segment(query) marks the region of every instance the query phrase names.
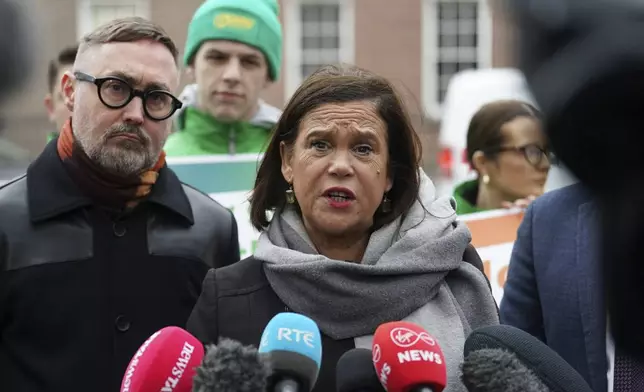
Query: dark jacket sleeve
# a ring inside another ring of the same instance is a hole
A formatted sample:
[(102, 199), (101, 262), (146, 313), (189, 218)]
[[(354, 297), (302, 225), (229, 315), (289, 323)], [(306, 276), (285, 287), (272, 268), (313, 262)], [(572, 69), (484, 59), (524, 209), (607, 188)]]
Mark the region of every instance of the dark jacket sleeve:
[(240, 260), (240, 251), (238, 233), (238, 228), (236, 220), (231, 211), (230, 213), (230, 226), (228, 231), (229, 235), (224, 238), (221, 243), (222, 245), (220, 254), (214, 258), (214, 265), (211, 267), (218, 268), (227, 266), (237, 262)]
[(533, 217), (539, 204), (537, 200), (529, 206), (518, 230), (517, 240), (514, 245), (509, 266), (508, 274), (500, 307), (500, 315), (501, 323), (511, 325), (527, 332), (545, 342), (545, 334), (541, 306), (535, 273), (533, 251)]
[(187, 330), (204, 344), (216, 344), (218, 340), (218, 295), (216, 281), (216, 273), (215, 269), (211, 269), (207, 274), (204, 280), (201, 294), (187, 322)]
[(6, 318), (5, 312), (6, 306), (6, 298), (7, 296), (6, 289), (8, 285), (6, 281), (7, 258), (7, 254), (6, 238), (3, 232), (0, 230), (0, 340), (6, 322), (5, 318)]

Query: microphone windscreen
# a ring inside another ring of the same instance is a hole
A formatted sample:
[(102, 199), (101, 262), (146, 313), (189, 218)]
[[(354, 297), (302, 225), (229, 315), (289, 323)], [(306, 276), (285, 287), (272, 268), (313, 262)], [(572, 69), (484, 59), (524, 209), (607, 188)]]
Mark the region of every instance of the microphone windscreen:
[(564, 359), (538, 339), (520, 329), (506, 325), (496, 325), (483, 327), (473, 331), (466, 340), (464, 348), (464, 358), (476, 351), (484, 349), (501, 349), (509, 351), (531, 371), (553, 392), (591, 392), (591, 389), (583, 378)]
[(196, 374), (193, 380), (193, 392), (257, 392), (266, 390), (267, 379), (270, 374), (268, 359), (260, 355), (254, 346), (245, 346), (238, 342), (230, 339), (222, 338), (217, 345), (210, 345), (206, 347), (206, 354), (201, 365), (196, 370)]
[(145, 341), (134, 355), (127, 368), (121, 386), (120, 392), (157, 392), (161, 391), (188, 392), (192, 391), (192, 380), (195, 373), (195, 369), (203, 359), (204, 351), (202, 344), (194, 337), (186, 331), (178, 327), (167, 327), (158, 331)]
[(401, 321), (385, 323), (379, 326), (374, 334), (372, 350), (373, 360), (376, 371), (382, 385), (388, 392), (406, 392), (416, 386), (431, 387), (434, 392), (440, 392), (445, 388), (447, 380), (447, 374), (444, 356), (438, 344), (421, 326), (408, 322)]
[(321, 337), (318, 325), (311, 319), (298, 313), (283, 312), (273, 317), (264, 329), (260, 343), (259, 352), (269, 354), (273, 375), (278, 377), (284, 375), (295, 378), (301, 383), (304, 390), (311, 390), (316, 382), (321, 364), (322, 354)]
[(371, 350), (360, 348), (355, 348), (348, 351), (341, 356), (336, 365), (336, 380), (337, 392), (385, 392), (377, 376), (373, 361)]
[(471, 352), (465, 358), (462, 367), (462, 373), (461, 380), (469, 392), (550, 392), (549, 388), (545, 386), (533, 372), (529, 369), (512, 353), (502, 349), (483, 349)]

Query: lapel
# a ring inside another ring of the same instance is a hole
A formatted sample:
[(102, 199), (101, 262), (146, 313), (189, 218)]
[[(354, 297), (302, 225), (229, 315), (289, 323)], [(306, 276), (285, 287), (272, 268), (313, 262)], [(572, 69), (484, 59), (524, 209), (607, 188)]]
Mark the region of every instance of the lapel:
[(593, 390), (599, 392), (607, 390), (606, 372), (607, 368), (606, 341), (606, 315), (604, 303), (599, 248), (599, 242), (596, 204), (592, 202), (587, 202), (578, 207), (576, 250), (577, 258), (576, 262), (579, 291), (579, 299), (588, 368), (591, 377)]

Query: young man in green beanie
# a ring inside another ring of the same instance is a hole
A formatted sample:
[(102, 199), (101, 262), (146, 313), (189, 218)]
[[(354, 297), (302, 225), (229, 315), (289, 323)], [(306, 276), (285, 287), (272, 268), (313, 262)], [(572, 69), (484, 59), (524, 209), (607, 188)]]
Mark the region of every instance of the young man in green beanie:
[(164, 149), (169, 156), (251, 153), (263, 152), (272, 128), (281, 114), (280, 110), (265, 103), (258, 97), (262, 91), (279, 77), (282, 53), (282, 33), (278, 15), (278, 0), (206, 0), (196, 12), (189, 26), (184, 58), (188, 71), (194, 75), (196, 83), (188, 86), (180, 96), (185, 108), (177, 117), (177, 131), (168, 138)]

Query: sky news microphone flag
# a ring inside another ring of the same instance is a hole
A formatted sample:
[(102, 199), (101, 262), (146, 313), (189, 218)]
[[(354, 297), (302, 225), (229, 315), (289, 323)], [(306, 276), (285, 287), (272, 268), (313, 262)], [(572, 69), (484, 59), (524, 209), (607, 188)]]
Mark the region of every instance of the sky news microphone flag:
[(202, 344), (193, 336), (186, 331), (178, 327), (167, 327), (158, 331), (148, 338), (135, 353), (126, 370), (121, 387), (120, 392), (191, 392), (195, 368), (201, 363), (204, 356), (204, 350)]

